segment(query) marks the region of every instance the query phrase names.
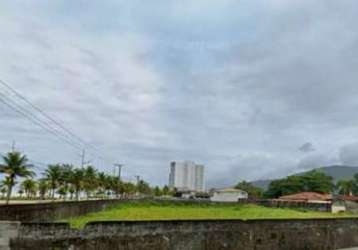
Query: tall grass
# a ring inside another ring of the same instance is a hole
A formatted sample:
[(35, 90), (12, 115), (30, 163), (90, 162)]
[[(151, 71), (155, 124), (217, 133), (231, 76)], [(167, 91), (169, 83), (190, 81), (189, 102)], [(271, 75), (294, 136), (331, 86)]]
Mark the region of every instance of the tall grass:
[[(87, 223), (93, 221), (97, 221), (152, 220), (196, 220), (219, 219), (261, 219), (306, 218), (331, 218), (336, 216), (326, 212), (321, 212), (296, 210), (285, 208), (270, 208), (249, 204), (231, 204), (201, 203), (174, 202), (166, 201), (134, 201), (124, 203), (107, 209), (103, 211), (69, 219), (71, 226), (77, 228), (81, 228)], [(349, 216), (347, 213), (339, 216)]]

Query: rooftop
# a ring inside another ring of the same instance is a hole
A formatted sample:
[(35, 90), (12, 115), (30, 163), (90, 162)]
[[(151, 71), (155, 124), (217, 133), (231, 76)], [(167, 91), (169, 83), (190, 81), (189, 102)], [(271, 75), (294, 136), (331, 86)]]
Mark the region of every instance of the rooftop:
[(326, 193), (310, 192), (303, 192), (299, 193), (293, 194), (279, 197), (280, 200), (285, 200), (306, 201), (310, 200), (323, 201), (331, 200), (332, 198), (332, 196), (331, 195)]
[(339, 199), (337, 200), (352, 201), (358, 202), (358, 196), (351, 196), (341, 195), (335, 198)]
[(214, 192), (227, 193), (235, 193), (242, 192), (246, 192), (246, 191), (238, 189), (232, 188), (225, 188), (221, 189), (215, 189)]

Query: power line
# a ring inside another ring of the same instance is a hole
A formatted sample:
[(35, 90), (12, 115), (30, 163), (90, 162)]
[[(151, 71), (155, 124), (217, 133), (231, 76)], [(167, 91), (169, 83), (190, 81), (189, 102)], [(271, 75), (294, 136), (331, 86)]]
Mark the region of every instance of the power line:
[(41, 119), (37, 116), (35, 115), (29, 110), (23, 107), (18, 103), (13, 100), (9, 97), (0, 91), (0, 95), (4, 98), (1, 98), (5, 101), (12, 103), (12, 105), (16, 107), (17, 110), (21, 110), (20, 111), (22, 115), (27, 117), (28, 119), (35, 120), (39, 123), (43, 124), (42, 125), (41, 127), (45, 126), (48, 128), (45, 130), (49, 130), (49, 129), (53, 131), (60, 136), (65, 138), (72, 143), (76, 144), (79, 148), (81, 148), (81, 144), (73, 140), (69, 135), (61, 133), (58, 128), (55, 127), (50, 123)]
[(30, 114), (30, 115), (21, 107), (20, 107), (15, 103), (9, 99), (2, 93), (0, 91), (0, 101), (11, 109), (25, 117), (32, 122), (38, 126), (52, 134), (65, 142), (69, 145), (74, 147), (77, 149), (81, 149), (81, 147), (79, 146), (74, 144), (65, 137), (59, 135), (57, 131), (49, 126), (43, 125), (43, 121), (39, 119), (35, 116)]
[[(82, 148), (82, 144), (84, 146), (90, 147), (96, 151), (97, 153), (101, 153), (97, 147), (91, 144), (87, 143), (82, 139), (64, 126), (59, 122), (45, 112), (40, 108), (32, 103), (25, 97), (18, 92), (7, 83), (0, 79), (0, 83), (8, 89), (12, 93), (18, 98), (27, 104), (33, 109), (39, 113), (40, 113), (42, 117), (50, 121), (50, 122), (39, 119), (39, 117), (35, 115), (29, 110), (22, 107), (18, 104), (3, 94), (2, 95), (3, 97), (2, 102), (8, 106), (12, 106), (3, 99), (7, 98), (7, 102), (12, 101), (13, 105), (17, 107), (17, 113), (19, 113), (32, 121), (42, 128), (53, 134), (58, 137), (65, 137), (68, 144), (76, 144), (76, 149)], [(107, 161), (107, 159), (99, 155), (98, 158)], [(43, 124), (44, 124), (48, 128), (44, 128)], [(9, 108), (16, 109), (13, 106)], [(38, 123), (43, 123), (41, 125)], [(32, 118), (28, 117), (31, 116)], [(56, 127), (52, 126), (55, 125)]]
[(65, 127), (59, 122), (57, 121), (40, 108), (32, 103), (25, 97), (18, 92), (8, 84), (4, 81), (0, 79), (0, 84), (1, 84), (7, 88), (18, 97), (25, 102), (42, 115), (48, 119), (59, 127), (68, 134), (75, 138), (83, 144), (93, 148), (97, 150), (97, 148), (93, 145), (89, 144), (82, 139), (71, 131)]
[[(35, 115), (7, 96), (4, 93), (0, 92), (0, 96), (2, 96), (2, 102), (9, 107), (29, 119), (36, 123), (39, 127), (40, 126), (48, 131), (51, 130), (52, 132), (57, 134), (57, 136), (60, 136), (66, 140), (70, 143), (76, 144), (76, 146), (80, 148), (81, 146), (76, 142), (72, 140), (72, 138), (68, 136), (61, 133), (58, 129), (54, 127), (49, 123), (40, 119)], [(43, 127), (45, 126), (46, 128)]]
[[(26, 98), (4, 81), (0, 79), (0, 83), (8, 89), (19, 98), (29, 105), (38, 112), (44, 117), (48, 119), (53, 123), (64, 131), (69, 135), (73, 137), (85, 146), (90, 147), (99, 153), (101, 153), (98, 148), (94, 145), (90, 144), (86, 142), (81, 138), (63, 125), (40, 108), (32, 103)], [(103, 160), (107, 160), (103, 157), (99, 156), (99, 158), (102, 158)]]

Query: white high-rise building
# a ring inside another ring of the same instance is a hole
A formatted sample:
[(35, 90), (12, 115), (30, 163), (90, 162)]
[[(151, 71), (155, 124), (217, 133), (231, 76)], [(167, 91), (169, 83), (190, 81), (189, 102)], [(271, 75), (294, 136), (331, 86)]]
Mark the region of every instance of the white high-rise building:
[(171, 162), (170, 168), (169, 183), (169, 187), (176, 188), (180, 191), (196, 191), (198, 192), (205, 191), (204, 174), (204, 165), (197, 165), (191, 161), (177, 162), (173, 161), (175, 162)]

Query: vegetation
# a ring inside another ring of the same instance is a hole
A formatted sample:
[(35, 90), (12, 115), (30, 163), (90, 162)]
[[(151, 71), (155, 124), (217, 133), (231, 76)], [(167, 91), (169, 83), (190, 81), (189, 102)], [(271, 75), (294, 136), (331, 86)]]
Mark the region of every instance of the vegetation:
[[(339, 194), (344, 195), (352, 195), (354, 192), (356, 195), (357, 191), (357, 180), (340, 180), (339, 182), (338, 180), (336, 187), (338, 191)], [(358, 175), (355, 175), (355, 179), (358, 179)]]
[[(93, 221), (105, 221), (128, 220), (174, 220), (197, 219), (258, 219), (291, 218), (320, 218), (337, 216), (330, 213), (310, 211), (297, 210), (282, 208), (270, 208), (249, 204), (222, 204), (200, 203), (159, 202), (151, 202), (128, 202), (97, 213), (92, 213), (87, 215), (74, 218), (68, 220), (72, 226), (78, 228), (82, 227), (87, 223)], [(339, 216), (348, 216), (348, 214), (338, 215)]]
[[(0, 181), (0, 199), (6, 199), (6, 203), (9, 203), (15, 185), (19, 184), (18, 193), (17, 197), (27, 199), (47, 199), (78, 200), (82, 197), (89, 198), (129, 197), (134, 195), (159, 196), (173, 195), (176, 190), (170, 190), (166, 185), (162, 188), (158, 187), (151, 187), (148, 183), (143, 180), (139, 180), (136, 184), (119, 180), (118, 177), (112, 176), (100, 171), (93, 166), (88, 166), (80, 168), (67, 164), (51, 164), (40, 174), (40, 178), (35, 179), (35, 173), (32, 165), (28, 163), (28, 158), (23, 154), (19, 152), (8, 152), (2, 159), (0, 163), (0, 177), (3, 175)], [(300, 175), (289, 176), (285, 178), (277, 180), (271, 182), (266, 192), (248, 182), (244, 181), (237, 184), (235, 188), (248, 192), (250, 198), (276, 198), (280, 196), (306, 191), (326, 193), (334, 192), (343, 195), (358, 195), (358, 174), (354, 175), (354, 178), (350, 180), (341, 180), (334, 184), (331, 176), (317, 170), (313, 170)]]
[(20, 178), (18, 193), (20, 198), (33, 199), (39, 199), (43, 200), (49, 198), (53, 200), (59, 198), (63, 200), (69, 199), (72, 200), (74, 199), (79, 200), (81, 195), (88, 198), (127, 197), (133, 195), (156, 195), (158, 196), (171, 194), (167, 186), (162, 189), (158, 187), (152, 188), (148, 183), (143, 180), (139, 180), (137, 184), (120, 181), (118, 177), (112, 176), (98, 170), (93, 166), (87, 166), (83, 168), (77, 168), (68, 164), (53, 164), (48, 166), (43, 173), (41, 173), (42, 178), (35, 179), (35, 173), (32, 169), (32, 165), (28, 164), (28, 158), (19, 152), (9, 152), (2, 158), (3, 162), (0, 166), (0, 174), (4, 174), (3, 179), (0, 183), (0, 192), (1, 198), (6, 198), (6, 203), (9, 203), (14, 186), (19, 183), (16, 181)]
[(273, 181), (270, 184), (267, 191), (264, 193), (264, 197), (269, 198), (276, 198), (285, 195), (301, 192), (307, 192), (334, 193), (342, 195), (358, 195), (358, 174), (355, 174), (352, 179), (347, 179), (339, 180), (335, 185), (332, 177), (318, 170), (312, 170), (301, 175), (297, 175), (289, 176), (285, 178)]
[(264, 193), (267, 198), (276, 198), (285, 195), (301, 192), (312, 192), (329, 193), (334, 191), (334, 187), (333, 178), (319, 171), (313, 170), (308, 172), (303, 175), (297, 175), (289, 176), (285, 178), (278, 180), (272, 181), (269, 186), (268, 190)]
[(240, 189), (246, 191), (248, 194), (249, 198), (261, 198), (263, 195), (263, 190), (260, 188), (255, 186), (248, 182), (244, 181), (243, 181), (239, 183), (235, 186), (236, 189)]
[(7, 189), (6, 204), (8, 204), (12, 193), (12, 190), (16, 183), (16, 179), (19, 177), (31, 177), (35, 175), (35, 173), (31, 170), (31, 166), (32, 165), (28, 164), (28, 160), (26, 156), (18, 152), (9, 152), (7, 155), (2, 157), (4, 163), (0, 165), (0, 173), (2, 173), (6, 175), (5, 179), (6, 189)]
[(37, 185), (37, 184), (34, 180), (30, 179), (25, 179), (21, 184), (20, 190), (22, 190), (25, 194), (27, 198), (30, 198), (36, 195)]

